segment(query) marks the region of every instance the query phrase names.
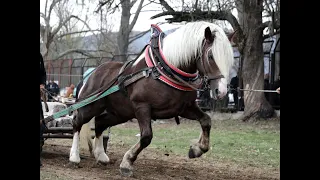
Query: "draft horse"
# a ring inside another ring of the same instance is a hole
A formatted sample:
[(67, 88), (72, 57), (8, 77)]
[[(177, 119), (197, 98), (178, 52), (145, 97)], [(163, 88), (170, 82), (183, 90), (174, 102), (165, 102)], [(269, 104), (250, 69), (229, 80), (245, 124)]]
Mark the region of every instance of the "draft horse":
[(117, 62), (113, 61), (104, 63), (97, 68), (83, 85), (79, 91), (78, 98), (80, 100), (89, 96), (96, 92), (100, 92), (116, 84), (120, 86), (121, 90), (111, 94), (75, 111), (74, 110), (73, 129), (73, 141), (70, 153), (69, 161), (73, 163), (80, 163), (79, 148), (79, 134), (82, 126), (95, 117), (95, 137), (93, 141), (93, 154), (97, 161), (103, 163), (109, 163), (109, 158), (103, 149), (103, 139), (102, 132), (107, 128), (126, 122), (136, 117), (140, 128), (140, 140), (126, 152), (120, 165), (120, 171), (123, 176), (131, 176), (133, 173), (133, 164), (140, 152), (150, 144), (153, 137), (151, 119), (166, 119), (180, 116), (192, 120), (196, 120), (200, 123), (202, 131), (198, 142), (190, 146), (189, 154), (189, 158), (196, 158), (207, 152), (209, 148), (209, 144), (211, 124), (211, 118), (198, 107), (196, 103), (196, 91), (200, 87), (209, 87), (212, 97), (219, 99), (223, 98), (227, 93), (227, 84), (229, 80), (229, 72), (233, 64), (233, 51), (230, 43), (222, 28), (212, 23), (199, 21), (186, 24), (182, 26), (174, 32), (166, 36), (157, 25), (152, 25), (153, 32), (150, 42), (144, 49), (137, 59), (132, 62), (128, 63)]

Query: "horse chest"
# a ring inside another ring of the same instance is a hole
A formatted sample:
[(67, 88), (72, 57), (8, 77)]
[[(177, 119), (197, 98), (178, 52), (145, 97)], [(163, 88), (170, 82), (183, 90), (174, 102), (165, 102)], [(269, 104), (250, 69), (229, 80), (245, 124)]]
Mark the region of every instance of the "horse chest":
[(155, 115), (162, 116), (176, 116), (180, 114), (184, 109), (184, 108), (188, 106), (194, 102), (196, 97), (192, 92), (178, 92), (180, 93), (176, 93), (164, 94), (160, 97), (162, 98), (154, 98), (152, 102), (151, 101), (151, 106)]

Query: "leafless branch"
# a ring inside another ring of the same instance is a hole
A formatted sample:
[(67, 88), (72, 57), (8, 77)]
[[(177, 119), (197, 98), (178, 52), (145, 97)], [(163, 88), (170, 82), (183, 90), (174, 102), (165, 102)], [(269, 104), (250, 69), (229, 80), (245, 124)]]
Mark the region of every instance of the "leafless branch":
[(45, 12), (44, 14), (46, 17), (47, 13), (47, 6), (48, 0), (46, 0), (45, 5)]
[(130, 4), (130, 8), (134, 7), (133, 6), (137, 1), (138, 0), (132, 0)]
[(101, 1), (100, 0), (97, 8), (95, 12), (96, 13), (98, 13), (101, 9), (101, 8), (107, 4), (108, 4), (108, 7), (107, 8), (109, 9), (113, 3), (115, 1), (113, 0), (107, 0), (103, 2)]
[(130, 44), (134, 41), (138, 39), (143, 36), (149, 32), (149, 30), (145, 30), (147, 31), (144, 31), (140, 33), (135, 36), (130, 38), (129, 43)]
[(48, 21), (50, 21), (51, 17), (51, 13), (53, 9), (58, 2), (63, 1), (61, 0), (53, 0), (53, 1), (50, 6), (49, 9), (47, 17)]
[(76, 18), (81, 19), (79, 17), (72, 15), (70, 16), (64, 20), (61, 20), (59, 23), (58, 27), (57, 27), (53, 30), (51, 34), (52, 34), (52, 36), (56, 35), (62, 27), (64, 25), (73, 18)]
[(243, 31), (239, 23), (234, 15), (229, 11), (213, 11), (207, 12), (209, 11), (193, 12), (187, 12), (177, 11), (169, 12), (171, 11), (166, 11), (161, 13), (160, 13), (153, 16), (150, 18), (153, 19), (167, 15), (171, 15), (174, 17), (170, 18), (166, 18), (166, 19), (169, 23), (186, 21), (188, 22), (192, 20), (192, 17), (194, 21), (199, 20), (210, 20), (214, 19), (219, 20), (225, 20), (229, 22), (233, 28), (234, 31), (237, 31), (237, 35), (234, 39), (235, 43), (238, 45), (240, 53), (243, 50), (245, 42), (245, 37), (243, 33)]
[[(265, 6), (269, 14), (273, 11), (270, 9), (270, 5), (268, 1), (269, 0), (264, 0)], [(272, 8), (272, 5), (271, 6)]]
[(150, 0), (147, 4), (143, 5), (142, 8), (146, 7), (147, 5), (155, 3), (155, 0)]
[(57, 39), (61, 38), (65, 36), (76, 34), (79, 34), (89, 32), (99, 32), (103, 30), (105, 30), (107, 29), (102, 29), (102, 30), (100, 29), (98, 30), (85, 30), (73, 32), (65, 33), (56, 37)]
[(70, 49), (58, 55), (57, 58), (53, 59), (54, 60), (60, 59), (62, 57), (67, 55), (71, 53), (77, 53), (81, 54), (85, 56), (91, 57), (95, 57), (89, 53), (88, 52), (87, 50), (79, 49)]
[(83, 23), (84, 23), (84, 24), (93, 34), (96, 38), (97, 38), (95, 33), (93, 32), (88, 24), (77, 16), (72, 15), (70, 16), (63, 21), (64, 22), (60, 23), (58, 27), (54, 29), (52, 33), (51, 32), (52, 37), (56, 35), (64, 24), (71, 20), (73, 18), (77, 19)]
[[(194, 10), (197, 10), (198, 8), (198, 0), (196, 0), (194, 6)], [(218, 1), (219, 1), (220, 0), (218, 0)]]
[(42, 17), (46, 22), (47, 19), (44, 13), (40, 12), (40, 17)]
[[(227, 20), (232, 26), (234, 30), (236, 30), (240, 29), (240, 26), (237, 20), (232, 14), (230, 11), (211, 11), (210, 13), (207, 11), (203, 11), (201, 12), (192, 12), (195, 19), (196, 20), (205, 20), (212, 19), (223, 20)], [(155, 15), (150, 18), (153, 19), (164, 16), (168, 15), (172, 15), (174, 17), (165, 19), (169, 21), (169, 23), (175, 22), (190, 21), (190, 13), (188, 12), (176, 11), (172, 12), (166, 11)]]
[(129, 31), (131, 31), (136, 23), (137, 20), (139, 15), (142, 8), (142, 7), (144, 0), (141, 0), (139, 5), (137, 9), (133, 19), (129, 27)]
[(174, 9), (164, 0), (159, 0), (161, 5), (162, 5), (167, 11), (174, 12)]
[[(163, 10), (142, 10), (139, 12), (158, 12)], [(132, 15), (134, 14), (136, 13), (132, 13)]]

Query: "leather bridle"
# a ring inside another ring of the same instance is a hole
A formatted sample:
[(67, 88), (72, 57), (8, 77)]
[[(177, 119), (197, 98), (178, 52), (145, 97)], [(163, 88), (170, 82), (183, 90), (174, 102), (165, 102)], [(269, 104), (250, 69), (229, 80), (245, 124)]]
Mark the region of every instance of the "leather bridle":
[[(205, 60), (206, 62), (205, 57), (207, 55), (203, 55), (202, 53), (202, 56), (200, 60), (201, 62), (202, 67), (204, 72), (203, 71), (204, 76), (203, 74), (203, 79), (204, 89), (203, 87), (202, 91), (206, 91), (206, 90), (210, 89), (210, 81), (217, 80), (225, 77), (221, 74), (216, 76), (210, 76), (208, 72), (206, 71)], [(205, 48), (207, 41), (206, 43), (206, 39), (204, 39), (203, 46), (203, 48)], [(211, 47), (209, 47), (205, 49), (204, 52), (207, 52), (209, 51)], [(210, 67), (209, 61), (208, 63), (209, 67)], [(207, 58), (209, 58), (208, 55)], [(204, 53), (206, 54), (208, 53)]]

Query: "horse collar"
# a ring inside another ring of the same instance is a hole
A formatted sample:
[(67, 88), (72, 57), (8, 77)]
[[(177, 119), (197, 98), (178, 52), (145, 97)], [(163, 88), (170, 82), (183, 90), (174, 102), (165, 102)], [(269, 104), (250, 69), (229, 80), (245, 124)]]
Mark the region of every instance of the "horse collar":
[[(151, 31), (151, 39), (149, 43), (149, 44), (145, 50), (145, 60), (148, 67), (150, 67), (155, 68), (158, 72), (158, 74), (156, 78), (169, 85), (177, 89), (185, 91), (193, 91), (194, 89), (189, 86), (186, 86), (185, 83), (182, 83), (178, 80), (181, 79), (186, 82), (190, 83), (194, 83), (195, 81), (199, 80), (199, 77), (198, 72), (193, 74), (187, 73), (179, 69), (168, 62), (165, 58), (162, 52), (162, 41), (165, 35), (158, 26), (154, 25), (150, 25), (152, 26)], [(201, 82), (196, 84), (200, 86)], [(178, 77), (178, 79), (176, 78), (174, 77)]]

